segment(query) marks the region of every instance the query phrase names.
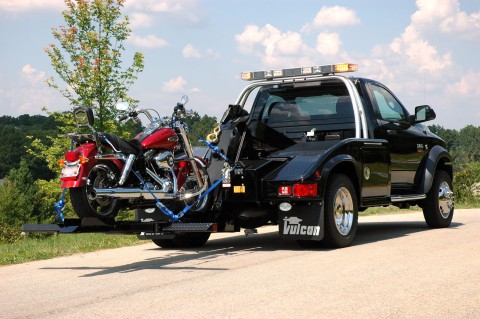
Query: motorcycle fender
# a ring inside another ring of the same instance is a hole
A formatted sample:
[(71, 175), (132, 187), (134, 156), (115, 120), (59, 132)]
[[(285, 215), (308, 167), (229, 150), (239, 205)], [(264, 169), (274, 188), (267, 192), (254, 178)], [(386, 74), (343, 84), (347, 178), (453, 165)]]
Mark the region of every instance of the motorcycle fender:
[(72, 188), (81, 187), (85, 185), (88, 174), (96, 161), (95, 156), (98, 152), (97, 147), (95, 143), (85, 143), (76, 148), (74, 151), (79, 154), (89, 159), (85, 164), (81, 164), (77, 175), (76, 179), (67, 179), (61, 180), (61, 188)]
[(95, 159), (90, 157), (87, 163), (80, 165), (79, 172), (76, 179), (68, 180), (62, 180), (61, 183), (61, 188), (74, 188), (81, 187), (85, 185), (88, 173), (91, 169), (95, 163)]
[(278, 211), (279, 223), (279, 233), (283, 239), (300, 240), (312, 240), (319, 241), (323, 239), (324, 235), (324, 212), (322, 202), (311, 202), (313, 203), (298, 205), (292, 205), (292, 208), (288, 211)]

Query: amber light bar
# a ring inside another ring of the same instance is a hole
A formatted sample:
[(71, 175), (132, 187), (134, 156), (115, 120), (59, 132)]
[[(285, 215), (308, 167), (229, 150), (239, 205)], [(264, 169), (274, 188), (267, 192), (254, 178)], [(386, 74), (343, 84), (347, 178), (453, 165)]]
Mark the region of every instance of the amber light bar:
[(336, 64), (319, 66), (305, 67), (295, 68), (276, 70), (254, 71), (244, 72), (241, 73), (241, 79), (249, 81), (256, 80), (266, 80), (278, 78), (282, 78), (313, 75), (325, 75), (338, 73), (353, 72), (358, 71), (358, 65), (349, 63), (344, 63), (340, 64)]

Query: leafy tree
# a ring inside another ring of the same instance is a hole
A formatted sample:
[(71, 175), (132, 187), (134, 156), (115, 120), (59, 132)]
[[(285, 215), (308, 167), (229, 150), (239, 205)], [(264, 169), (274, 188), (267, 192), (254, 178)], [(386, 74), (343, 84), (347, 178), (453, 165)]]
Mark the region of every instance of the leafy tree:
[[(64, 0), (67, 8), (63, 13), (65, 25), (52, 29), (53, 37), (59, 42), (59, 46), (52, 43), (45, 50), (57, 75), (67, 85), (63, 87), (52, 77), (46, 81), (49, 86), (56, 89), (69, 100), (72, 106), (88, 106), (94, 109), (96, 117), (96, 131), (106, 131), (116, 133), (125, 138), (131, 137), (128, 129), (118, 125), (115, 120), (116, 111), (114, 107), (116, 102), (120, 100), (128, 101), (132, 106), (139, 102), (127, 96), (127, 91), (144, 67), (143, 56), (139, 51), (134, 54), (132, 64), (124, 70), (122, 62), (122, 53), (125, 49), (123, 43), (127, 38), (131, 31), (128, 27), (128, 17), (122, 16), (121, 11), (125, 0)], [(74, 119), (70, 112), (50, 112), (49, 114), (58, 125), (58, 132), (43, 139), (32, 137), (29, 153), (45, 160), (50, 170), (58, 174), (60, 170), (57, 164), (57, 160), (63, 157), (65, 150), (69, 149), (71, 144), (64, 134), (75, 131)], [(49, 182), (40, 180), (35, 183), (39, 188), (37, 194), (41, 204), (38, 208), (38, 218), (52, 216), (52, 204), (60, 198), (61, 190), (59, 186), (59, 182), (54, 180)], [(71, 210), (67, 201), (66, 214)]]
[(0, 186), (0, 240), (5, 241), (12, 242), (18, 239), (21, 232), (21, 225), (31, 220), (32, 216), (35, 216), (35, 200), (36, 188), (33, 183), (31, 174), (29, 170), (27, 162), (22, 160), (18, 169), (12, 169), (8, 175), (3, 185)]
[(28, 163), (34, 179), (41, 178), (48, 179), (53, 177), (43, 161), (32, 156), (27, 153), (26, 147), (29, 143), (28, 135), (43, 140), (45, 136), (53, 134), (57, 131), (55, 123), (53, 118), (37, 115), (33, 116), (27, 115), (22, 115), (17, 118), (6, 116), (0, 117), (0, 144), (0, 178), (4, 178), (12, 168), (19, 168), (21, 159), (25, 158)]
[(48, 85), (56, 89), (75, 106), (88, 106), (94, 109), (98, 117), (98, 131), (106, 130), (107, 121), (112, 121), (116, 113), (114, 107), (115, 103), (120, 100), (126, 100), (132, 103), (138, 102), (126, 96), (128, 89), (144, 66), (143, 55), (137, 51), (134, 55), (132, 65), (124, 70), (122, 70), (121, 52), (125, 49), (123, 43), (127, 38), (131, 31), (128, 27), (128, 17), (122, 17), (121, 10), (125, 0), (64, 0), (67, 8), (63, 13), (66, 25), (51, 29), (54, 38), (60, 42), (60, 46), (51, 43), (45, 50), (51, 61), (52, 66), (60, 78), (68, 85), (62, 89), (52, 77), (46, 81)]
[(208, 134), (212, 133), (213, 129), (218, 125), (217, 118), (206, 115), (202, 117), (195, 111), (193, 116), (185, 120), (189, 127), (191, 132), (189, 135), (189, 138), (193, 146), (204, 146), (203, 142), (199, 142), (198, 136), (205, 139)]

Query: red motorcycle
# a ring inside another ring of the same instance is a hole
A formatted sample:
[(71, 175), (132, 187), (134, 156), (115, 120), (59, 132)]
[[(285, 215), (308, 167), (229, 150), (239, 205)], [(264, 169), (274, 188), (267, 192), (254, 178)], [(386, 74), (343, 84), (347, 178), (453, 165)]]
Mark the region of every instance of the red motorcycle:
[[(126, 115), (119, 116), (117, 120), (124, 121), (131, 119), (138, 122), (138, 116), (143, 113), (151, 123), (132, 140), (128, 141), (110, 133), (96, 132), (93, 127), (94, 119), (92, 108), (86, 107), (78, 107), (73, 111), (77, 126), (77, 132), (66, 135), (75, 143), (76, 148), (65, 153), (65, 159), (60, 161), (63, 167), (60, 178), (62, 182), (61, 188), (69, 188), (71, 202), (75, 213), (81, 218), (87, 217), (114, 218), (120, 209), (151, 208), (159, 208), (168, 216), (172, 218), (170, 209), (188, 206), (192, 211), (203, 212), (208, 210), (211, 196), (201, 195), (208, 189), (209, 181), (206, 170), (208, 164), (201, 156), (194, 156), (191, 144), (187, 136), (188, 126), (181, 120), (189, 115), (184, 106), (188, 101), (188, 96), (183, 96), (181, 102), (177, 104), (171, 117), (162, 120), (157, 111), (150, 109), (129, 108), (128, 103), (119, 103), (116, 109), (126, 111)], [(79, 132), (88, 128), (87, 134)]]

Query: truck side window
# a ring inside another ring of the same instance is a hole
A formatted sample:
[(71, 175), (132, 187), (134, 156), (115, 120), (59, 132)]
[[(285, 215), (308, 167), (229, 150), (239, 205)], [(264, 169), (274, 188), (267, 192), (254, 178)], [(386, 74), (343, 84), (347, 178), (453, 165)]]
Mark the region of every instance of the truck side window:
[(378, 107), (381, 119), (392, 122), (406, 121), (407, 117), (404, 109), (394, 96), (387, 91), (383, 88), (375, 85), (371, 85), (372, 91)]

